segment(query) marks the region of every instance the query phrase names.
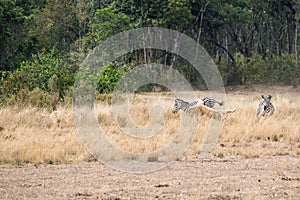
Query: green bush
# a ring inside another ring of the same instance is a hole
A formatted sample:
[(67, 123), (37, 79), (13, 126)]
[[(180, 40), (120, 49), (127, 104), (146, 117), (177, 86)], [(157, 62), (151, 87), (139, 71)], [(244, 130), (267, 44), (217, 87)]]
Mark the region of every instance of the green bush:
[(21, 89), (18, 93), (2, 99), (1, 104), (3, 106), (11, 105), (26, 106), (31, 106), (43, 108), (49, 108), (53, 107), (53, 96), (49, 93), (44, 91), (39, 88), (35, 88), (31, 91), (30, 91), (27, 89)]
[[(241, 76), (241, 83), (246, 84), (281, 84), (297, 86), (299, 83), (300, 69), (297, 65), (295, 58), (292, 55), (274, 56), (271, 58), (262, 59), (260, 55), (254, 55), (247, 60), (241, 55), (236, 57), (236, 62), (235, 71), (239, 74), (235, 75), (238, 77)], [(230, 75), (234, 77), (234, 74)], [(220, 73), (224, 73), (224, 71)]]
[(48, 107), (52, 106), (51, 103), (52, 103), (52, 99), (50, 94), (44, 91), (39, 88), (34, 88), (33, 90), (29, 92), (28, 97), (28, 98), (30, 105), (37, 107)]
[(121, 65), (116, 63), (108, 65), (102, 73), (100, 71), (99, 78), (100, 76), (97, 87), (97, 91), (100, 93), (109, 93), (113, 92), (114, 89), (121, 77), (125, 74), (128, 69), (128, 66), (124, 65), (125, 66), (121, 66)]
[[(74, 78), (76, 70), (69, 67), (67, 63), (64, 61), (62, 56), (54, 49), (49, 52), (43, 52), (38, 55), (33, 55), (31, 61), (26, 61), (22, 62), (20, 67), (16, 71), (8, 72), (2, 72), (1, 87), (1, 93), (8, 96), (12, 95), (16, 95), (21, 89), (27, 89), (31, 91), (35, 88), (39, 88), (45, 92), (49, 92), (54, 89), (49, 87), (56, 87), (55, 89), (59, 94), (60, 98), (64, 96), (64, 91), (74, 84)], [(54, 76), (56, 78), (55, 82), (56, 86), (49, 84), (49, 80), (53, 79)]]

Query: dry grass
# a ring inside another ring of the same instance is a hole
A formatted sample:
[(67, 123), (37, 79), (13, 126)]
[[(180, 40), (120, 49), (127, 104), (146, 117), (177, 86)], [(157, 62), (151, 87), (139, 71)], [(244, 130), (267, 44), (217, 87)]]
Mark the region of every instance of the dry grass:
[(43, 110), (36, 108), (28, 107), (30, 108), (18, 108), (10, 107), (12, 108), (0, 109), (0, 122), (3, 129), (0, 133), (0, 163), (10, 163), (18, 165), (24, 163), (32, 163), (36, 164), (41, 163), (63, 163), (81, 161), (87, 159), (88, 155), (85, 151), (80, 141), (76, 135), (72, 117), (71, 115), (71, 111), (67, 110), (61, 111), (62, 117), (58, 119), (59, 118), (42, 117)]
[[(300, 122), (299, 118), (300, 114), (300, 107), (296, 102), (300, 100), (299, 97), (294, 99), (290, 100), (286, 97), (280, 95), (276, 95), (272, 101), (276, 106), (274, 115), (268, 118), (258, 121), (255, 115), (257, 104), (259, 96), (256, 101), (253, 101), (245, 99), (243, 102), (234, 102), (232, 99), (237, 97), (229, 97), (229, 101), (231, 105), (237, 107), (238, 109), (234, 116), (229, 116), (226, 122), (225, 126), (229, 127), (232, 126), (235, 128), (232, 130), (225, 130), (225, 134), (223, 136), (226, 141), (231, 141), (242, 142), (240, 141), (249, 142), (254, 141), (258, 139), (276, 141), (282, 141), (290, 143), (294, 141), (295, 142), (299, 142), (299, 126)], [(243, 97), (239, 98), (242, 99)]]
[[(251, 92), (243, 93), (231, 92), (227, 95), (226, 108), (237, 108), (236, 113), (228, 114), (223, 123), (223, 131), (211, 154), (218, 157), (241, 156), (246, 158), (267, 155), (300, 155), (300, 105), (296, 102), (300, 102), (300, 95), (287, 93), (283, 94), (276, 90), (270, 92), (273, 96), (272, 101), (275, 107), (275, 114), (267, 119), (258, 122), (255, 115), (261, 92), (256, 90)], [(62, 163), (86, 161), (91, 158), (81, 143), (76, 133), (76, 129), (74, 124), (72, 110), (68, 109), (61, 109), (56, 117), (42, 117), (43, 110), (31, 107), (27, 108), (19, 108), (9, 107), (0, 110), (0, 145), (0, 162), (16, 164), (29, 163)], [(169, 143), (180, 143), (184, 138), (176, 138), (184, 113), (172, 114), (173, 99), (164, 95), (138, 95), (131, 99), (130, 113), (129, 117), (125, 112), (119, 112), (116, 122), (109, 104), (99, 104), (95, 106), (96, 115), (99, 125), (109, 140), (115, 145), (129, 152), (138, 153), (150, 153), (162, 149)], [(197, 134), (189, 146), (183, 157), (198, 155), (203, 139), (206, 135), (210, 120), (207, 116), (199, 116), (199, 121), (197, 127)], [(198, 96), (202, 97), (206, 94), (199, 91)], [(135, 136), (124, 134), (127, 130)], [(147, 133), (153, 133), (150, 137)]]
[[(215, 154), (219, 151), (226, 152), (226, 154), (237, 155), (241, 155), (247, 157), (256, 157), (262, 155), (283, 155), (285, 154), (300, 155), (300, 106), (298, 103), (300, 100), (300, 95), (274, 94), (272, 100), (275, 107), (275, 114), (269, 118), (258, 121), (255, 115), (257, 106), (260, 99), (260, 93), (252, 95), (228, 95), (228, 106), (233, 106), (237, 108), (236, 114), (228, 116), (227, 120), (225, 121), (223, 133), (219, 141), (221, 145), (215, 149)], [(221, 148), (221, 146), (229, 147), (231, 148)]]

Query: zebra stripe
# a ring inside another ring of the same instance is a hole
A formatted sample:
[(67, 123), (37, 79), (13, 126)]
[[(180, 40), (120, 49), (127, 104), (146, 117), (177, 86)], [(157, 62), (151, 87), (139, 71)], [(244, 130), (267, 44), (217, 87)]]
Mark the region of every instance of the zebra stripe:
[(172, 113), (175, 113), (179, 111), (179, 110), (183, 110), (184, 112), (188, 112), (189, 110), (190, 104), (187, 102), (183, 100), (179, 99), (175, 99), (175, 101), (174, 106), (172, 111), (174, 112)]
[(223, 106), (224, 105), (222, 101), (220, 102), (213, 98), (209, 97), (206, 97), (201, 100), (204, 102), (203, 104), (208, 107), (213, 108), (216, 103), (220, 105), (221, 106)]
[(266, 117), (271, 116), (274, 112), (275, 109), (274, 108), (273, 104), (270, 102), (272, 97), (271, 95), (266, 95), (268, 96), (261, 95), (262, 99), (262, 100), (259, 104), (256, 115), (257, 115), (258, 120), (259, 119), (262, 117)]
[(189, 112), (190, 108), (192, 108), (196, 106), (202, 101), (201, 103), (206, 106), (210, 108), (213, 108), (216, 103), (220, 105), (221, 106), (223, 106), (223, 102), (220, 102), (213, 98), (209, 97), (205, 97), (205, 98), (194, 101), (190, 103), (180, 99), (175, 99), (175, 103), (173, 108), (173, 112), (175, 113), (179, 111), (179, 110), (183, 110), (185, 112)]

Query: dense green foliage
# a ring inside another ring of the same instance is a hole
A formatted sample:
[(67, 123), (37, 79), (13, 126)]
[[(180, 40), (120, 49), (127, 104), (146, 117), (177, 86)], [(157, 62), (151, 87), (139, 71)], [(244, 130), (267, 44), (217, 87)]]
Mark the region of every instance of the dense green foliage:
[[(143, 0), (108, 0), (104, 1), (94, 0), (8, 0), (0, 0), (0, 79), (1, 99), (17, 97), (20, 92), (38, 90), (51, 94), (57, 93), (62, 100), (73, 86), (76, 72), (81, 62), (95, 46), (109, 37), (123, 31), (141, 27), (154, 26), (168, 28), (182, 32), (193, 38), (203, 46), (216, 61), (226, 85), (239, 84), (285, 84), (297, 86), (300, 80), (299, 54), (298, 52), (300, 44), (299, 39), (300, 2), (296, 0), (268, 0), (264, 1), (254, 0), (156, 0), (149, 1)], [(195, 72), (190, 65), (180, 58), (172, 54), (153, 49), (142, 49), (123, 56), (113, 63), (109, 64), (98, 80), (97, 90), (101, 93), (108, 93), (112, 91), (118, 80), (129, 69), (136, 65), (155, 62), (170, 66), (184, 74), (195, 88), (204, 88), (205, 86), (199, 74)], [(52, 87), (48, 80), (52, 79)]]
[[(23, 61), (20, 67), (13, 71), (3, 72), (2, 77), (3, 75), (2, 83), (2, 93), (9, 95), (16, 94), (22, 89), (27, 89), (32, 90), (35, 88), (39, 88), (44, 91), (50, 92), (53, 90), (59, 92), (61, 97), (64, 96), (64, 92), (72, 85), (74, 81), (74, 77), (76, 70), (69, 67), (70, 65), (67, 64), (62, 56), (56, 54), (55, 49), (47, 53), (42, 53), (38, 55), (32, 55), (31, 61)], [(54, 86), (50, 87), (49, 80), (55, 76), (57, 77), (57, 88)]]

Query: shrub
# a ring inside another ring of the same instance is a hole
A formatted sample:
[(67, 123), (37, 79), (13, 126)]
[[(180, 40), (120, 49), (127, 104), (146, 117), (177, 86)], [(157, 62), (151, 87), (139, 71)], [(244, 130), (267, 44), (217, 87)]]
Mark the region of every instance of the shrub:
[(30, 105), (37, 107), (50, 107), (51, 105), (51, 96), (46, 92), (37, 87), (38, 88), (35, 88), (31, 91), (28, 94), (28, 98)]
[(297, 86), (299, 84), (300, 70), (296, 63), (295, 59), (292, 55), (274, 56), (271, 58), (262, 59), (260, 55), (253, 55), (249, 60), (241, 62), (237, 62), (236, 68), (240, 71), (244, 80), (241, 82), (248, 84), (255, 84), (259, 83), (264, 84), (281, 84)]
[[(76, 69), (71, 69), (65, 61), (64, 63), (63, 57), (54, 49), (49, 52), (45, 52), (45, 51), (38, 55), (32, 55), (32, 61), (26, 61), (22, 62), (20, 67), (16, 71), (10, 72), (3, 72), (2, 76), (1, 85), (1, 90), (2, 94), (9, 96), (18, 93), (22, 89), (27, 89), (31, 91), (35, 88), (39, 88), (44, 91), (49, 92), (54, 89), (58, 91), (60, 97), (64, 97), (64, 93), (74, 82), (74, 78)], [(52, 79), (55, 78), (55, 83), (49, 84), (49, 79)], [(50, 88), (54, 86), (56, 88)]]
[(123, 66), (119, 64), (115, 63), (107, 66), (104, 71), (100, 74), (99, 75), (100, 78), (99, 79), (97, 87), (97, 91), (101, 93), (109, 93), (113, 92), (114, 89), (121, 77), (125, 74), (128, 69), (128, 66), (125, 65)]

